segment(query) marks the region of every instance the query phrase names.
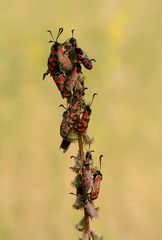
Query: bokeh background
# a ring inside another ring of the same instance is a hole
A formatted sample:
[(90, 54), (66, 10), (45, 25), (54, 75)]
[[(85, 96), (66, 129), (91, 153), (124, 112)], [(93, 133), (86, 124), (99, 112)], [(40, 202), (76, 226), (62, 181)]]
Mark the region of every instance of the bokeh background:
[(42, 82), (42, 75), (46, 69), (47, 60), (50, 49), (48, 29), (52, 30), (55, 36), (59, 27), (64, 27), (64, 31), (59, 41), (63, 41), (71, 36), (71, 30), (75, 28), (75, 36), (78, 40), (79, 45), (91, 56), (97, 60), (92, 71), (84, 70), (88, 89), (86, 98), (90, 100), (94, 92), (98, 93), (93, 105), (93, 111), (88, 131), (94, 137), (95, 141), (92, 147), (95, 151), (94, 158), (98, 165), (98, 155), (103, 154), (104, 158), (102, 165), (103, 178), (101, 193), (97, 203), (100, 207), (100, 219), (92, 221), (92, 228), (103, 234), (105, 240), (153, 240), (162, 239), (162, 112), (162, 27), (162, 1), (158, 0), (114, 1), (86, 1), (62, 0), (58, 1), (28, 0), (1, 0), (0, 5), (0, 145), (0, 240), (49, 240), (78, 239), (79, 235), (74, 226), (80, 219), (83, 214), (72, 209), (74, 197), (68, 193), (73, 191), (70, 183), (74, 176), (69, 168), (72, 164), (70, 157), (77, 152), (77, 143), (73, 145), (67, 153), (63, 154), (59, 148), (61, 140), (59, 133), (59, 127), (63, 110), (58, 107), (63, 101), (50, 76)]

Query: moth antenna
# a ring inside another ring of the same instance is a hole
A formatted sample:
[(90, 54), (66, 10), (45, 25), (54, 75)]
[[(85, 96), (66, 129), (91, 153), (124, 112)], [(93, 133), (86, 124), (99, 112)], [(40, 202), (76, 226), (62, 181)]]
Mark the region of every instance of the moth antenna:
[(92, 105), (94, 98), (97, 94), (98, 93), (94, 93), (90, 104), (88, 105), (91, 106)]
[(66, 111), (67, 110), (63, 104), (60, 104), (59, 107), (63, 107)]
[(100, 169), (101, 171), (101, 162), (103, 155), (100, 155), (99, 159)]
[(90, 153), (95, 152), (94, 150), (91, 150)]
[(56, 43), (59, 37), (62, 33), (63, 32), (63, 28), (59, 28), (58, 34), (56, 39)]
[(92, 61), (96, 62), (96, 60), (94, 59), (90, 59), (90, 61)]
[(52, 32), (50, 30), (46, 31), (49, 32), (53, 40), (54, 41), (48, 41), (51, 42), (55, 42)]
[(74, 30), (76, 29), (74, 29), (70, 32), (72, 32), (72, 39), (74, 36)]
[(83, 90), (84, 91), (88, 89), (86, 86)]
[(76, 196), (77, 196), (77, 195), (71, 192), (69, 194)]

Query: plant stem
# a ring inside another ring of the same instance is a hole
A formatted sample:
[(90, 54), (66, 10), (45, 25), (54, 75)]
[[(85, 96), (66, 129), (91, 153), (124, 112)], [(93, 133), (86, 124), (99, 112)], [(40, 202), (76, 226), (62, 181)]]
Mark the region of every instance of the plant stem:
[[(82, 164), (83, 164), (85, 160), (84, 159), (84, 153), (83, 146), (82, 135), (78, 133), (78, 140), (79, 150), (80, 160)], [(89, 240), (91, 240), (90, 233), (90, 226), (89, 219), (89, 215), (88, 215), (86, 210), (84, 206), (84, 212), (85, 228), (85, 232), (88, 233), (89, 237)], [(84, 188), (83, 186), (83, 190), (84, 192)]]
[(78, 140), (79, 150), (80, 160), (83, 165), (84, 162), (84, 153), (83, 146), (82, 135), (78, 133)]

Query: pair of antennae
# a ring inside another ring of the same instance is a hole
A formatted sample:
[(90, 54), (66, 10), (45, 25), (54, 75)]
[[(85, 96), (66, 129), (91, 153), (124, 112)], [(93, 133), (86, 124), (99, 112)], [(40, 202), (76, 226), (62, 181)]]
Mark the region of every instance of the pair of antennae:
[[(98, 93), (94, 93), (91, 101), (89, 106), (91, 106), (91, 105), (93, 102), (94, 98), (97, 94)], [(59, 107), (63, 107), (66, 111), (68, 109), (62, 104), (60, 104)], [(88, 88), (84, 88), (84, 90), (86, 89)], [(91, 152), (92, 152), (92, 151), (91, 150)]]
[[(103, 157), (103, 153), (102, 155), (100, 155), (99, 159), (99, 163), (100, 169), (101, 171), (101, 162)], [(75, 156), (71, 156), (70, 158), (77, 158)], [(91, 150), (90, 153), (95, 151), (93, 150)]]
[(59, 37), (62, 33), (63, 32), (63, 28), (59, 28), (58, 33), (56, 39), (57, 40), (55, 40), (51, 31), (51, 30), (46, 31), (49, 32), (53, 40), (54, 41), (49, 41), (52, 42), (57, 42), (57, 41)]
[[(101, 171), (101, 162), (103, 157), (103, 153), (102, 155), (100, 155), (99, 159), (99, 163), (100, 169)], [(90, 150), (90, 143), (89, 146), (89, 153), (95, 152), (93, 151), (95, 150)], [(87, 148), (84, 146), (84, 147), (88, 153), (88, 151)]]
[[(63, 28), (59, 28), (58, 33), (56, 39), (57, 40), (55, 40), (51, 31), (51, 30), (46, 31), (49, 32), (53, 40), (54, 41), (48, 41), (51, 42), (57, 42), (57, 41), (59, 37), (62, 33), (63, 32)], [(70, 32), (72, 32), (72, 39), (74, 36), (74, 29)]]

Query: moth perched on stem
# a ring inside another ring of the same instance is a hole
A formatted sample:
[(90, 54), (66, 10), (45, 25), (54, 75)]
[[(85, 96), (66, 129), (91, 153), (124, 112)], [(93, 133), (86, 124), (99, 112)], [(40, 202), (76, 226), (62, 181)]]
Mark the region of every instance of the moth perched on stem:
[[(63, 31), (63, 28), (59, 28), (56, 39), (54, 39), (52, 32), (48, 30), (52, 40), (48, 42), (53, 43), (52, 44), (47, 63), (47, 70), (43, 75), (43, 80), (48, 75), (50, 75), (54, 81), (63, 99), (66, 100), (66, 108), (62, 103), (61, 105), (64, 109), (60, 126), (60, 133), (62, 140), (60, 147), (65, 153), (67, 151), (72, 142), (77, 141), (79, 150), (77, 156), (71, 156), (71, 159), (74, 159), (74, 165), (70, 167), (76, 175), (71, 185), (75, 188), (75, 193), (72, 193), (76, 198), (73, 205), (74, 209), (84, 209), (83, 217), (77, 225), (76, 223), (76, 229), (83, 234), (79, 239), (82, 240), (103, 240), (102, 236), (97, 235), (90, 227), (90, 220), (98, 217), (98, 207), (96, 207), (94, 201), (98, 198), (100, 191), (100, 187), (102, 179), (101, 166), (101, 162), (102, 154), (100, 157), (100, 169), (94, 167), (94, 162), (92, 154), (95, 151), (90, 150), (90, 146), (94, 140), (87, 133), (88, 128), (92, 112), (91, 105), (97, 93), (94, 93), (91, 101), (89, 105), (85, 99), (85, 91), (88, 87), (85, 87), (85, 77), (83, 73), (82, 67), (89, 70), (93, 69), (93, 62), (96, 61), (92, 58), (88, 57), (87, 53), (78, 46), (78, 42), (74, 37), (74, 28), (72, 31), (72, 36), (61, 44), (58, 40)], [(85, 145), (89, 145), (89, 150), (84, 152)]]

